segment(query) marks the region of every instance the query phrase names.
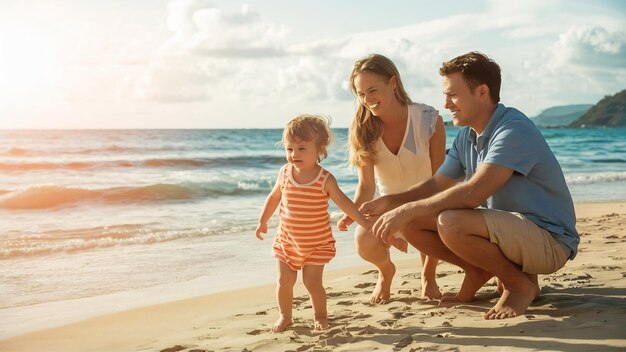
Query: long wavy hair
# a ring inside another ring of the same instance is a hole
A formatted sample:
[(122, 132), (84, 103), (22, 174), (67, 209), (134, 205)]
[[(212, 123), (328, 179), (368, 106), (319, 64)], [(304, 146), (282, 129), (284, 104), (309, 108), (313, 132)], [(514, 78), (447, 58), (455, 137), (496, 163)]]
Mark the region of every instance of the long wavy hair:
[(355, 86), (355, 77), (361, 73), (366, 72), (375, 74), (384, 78), (385, 82), (389, 83), (392, 77), (396, 77), (397, 84), (394, 93), (396, 99), (405, 106), (411, 103), (411, 100), (403, 86), (398, 69), (392, 61), (383, 55), (377, 54), (371, 54), (355, 62), (350, 78), (350, 83), (351, 89), (356, 99), (356, 111), (352, 121), (349, 133), (349, 163), (354, 166), (360, 166), (365, 161), (372, 161), (376, 153), (375, 146), (376, 141), (382, 136), (383, 129), (381, 120), (373, 115), (360, 101)]

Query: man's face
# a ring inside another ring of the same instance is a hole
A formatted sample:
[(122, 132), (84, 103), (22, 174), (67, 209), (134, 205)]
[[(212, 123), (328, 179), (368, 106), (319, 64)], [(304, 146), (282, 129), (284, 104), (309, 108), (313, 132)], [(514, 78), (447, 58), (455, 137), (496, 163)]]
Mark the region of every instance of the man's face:
[(478, 86), (472, 92), (463, 77), (461, 72), (456, 72), (449, 75), (443, 76), (443, 91), (445, 98), (445, 108), (449, 110), (452, 114), (453, 122), (455, 126), (471, 126), (471, 124), (476, 118), (481, 108), (480, 94), (478, 94)]

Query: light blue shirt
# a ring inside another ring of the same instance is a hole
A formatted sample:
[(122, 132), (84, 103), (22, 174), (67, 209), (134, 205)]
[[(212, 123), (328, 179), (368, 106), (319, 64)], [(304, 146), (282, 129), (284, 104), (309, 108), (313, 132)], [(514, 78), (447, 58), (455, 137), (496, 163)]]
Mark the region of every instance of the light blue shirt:
[(538, 226), (552, 233), (561, 244), (570, 250), (569, 259), (575, 258), (580, 240), (575, 225), (575, 212), (573, 202), (560, 165), (543, 136), (530, 119), (518, 110), (498, 104), (483, 133), (479, 137), (469, 126), (460, 130), (442, 165), (437, 172), (448, 177), (469, 179), (475, 174), (478, 167), (484, 163), (498, 165), (515, 171), (510, 179), (482, 205), (487, 208), (521, 213)]

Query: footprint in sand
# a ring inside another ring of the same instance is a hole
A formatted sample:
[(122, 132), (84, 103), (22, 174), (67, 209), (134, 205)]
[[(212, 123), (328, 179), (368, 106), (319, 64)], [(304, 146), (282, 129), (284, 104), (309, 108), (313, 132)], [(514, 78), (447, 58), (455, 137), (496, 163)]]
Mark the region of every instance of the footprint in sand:
[(394, 328), (397, 322), (397, 319), (385, 319), (377, 321), (381, 326), (390, 328)]
[(254, 330), (246, 332), (246, 334), (251, 335), (258, 335), (263, 332), (263, 330), (257, 329)]
[(364, 288), (371, 287), (376, 285), (376, 283), (368, 282), (364, 283), (358, 284), (353, 287), (361, 289)]
[(337, 292), (327, 293), (327, 296), (330, 297), (334, 297), (349, 296), (353, 296), (357, 294), (357, 293), (350, 291), (340, 291), (342, 292)]
[(303, 345), (297, 348), (296, 350), (297, 352), (301, 352), (306, 351), (316, 346), (315, 344), (306, 344), (308, 345)]
[(299, 306), (303, 303), (309, 300), (309, 297), (307, 296), (302, 296), (298, 297), (294, 297), (293, 300), (293, 305), (297, 307)]
[(187, 348), (188, 347), (180, 346), (182, 345), (177, 345), (175, 346), (161, 350), (160, 352), (176, 352), (181, 351)]
[(354, 302), (352, 301), (340, 301), (336, 303), (336, 305), (340, 305), (349, 306), (354, 304)]
[(415, 315), (415, 313), (411, 312), (395, 312), (391, 313), (394, 319), (398, 320), (403, 318)]
[(399, 350), (405, 347), (406, 347), (414, 341), (412, 337), (413, 336), (408, 335), (407, 336), (396, 342), (393, 345), (394, 350)]

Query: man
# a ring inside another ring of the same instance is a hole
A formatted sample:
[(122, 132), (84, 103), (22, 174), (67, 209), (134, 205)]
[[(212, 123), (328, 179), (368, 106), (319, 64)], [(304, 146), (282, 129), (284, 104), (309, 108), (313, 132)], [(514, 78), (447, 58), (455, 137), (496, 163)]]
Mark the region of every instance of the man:
[(440, 69), (446, 101), (445, 107), (452, 112), (454, 126), (468, 126), (459, 132), (443, 164), (433, 177), (404, 193), (386, 196), (362, 205), (362, 211), (372, 216), (380, 216), (373, 228), (373, 233), (386, 242), (397, 242), (391, 240), (397, 232), (402, 231), (413, 246), (424, 253), (459, 266), (466, 272), (461, 288), (457, 294), (446, 294), (442, 300), (472, 301), (476, 292), (492, 277), (496, 276), (502, 286), (501, 296), (496, 305), (483, 315), (487, 319), (503, 319), (523, 314), (534, 299), (539, 295), (538, 274), (554, 273), (576, 255), (579, 237), (575, 227), (575, 216), (573, 202), (559, 164), (540, 132), (528, 118), (518, 110), (499, 104), (501, 79), (500, 66), (480, 52), (472, 52), (447, 61)]

